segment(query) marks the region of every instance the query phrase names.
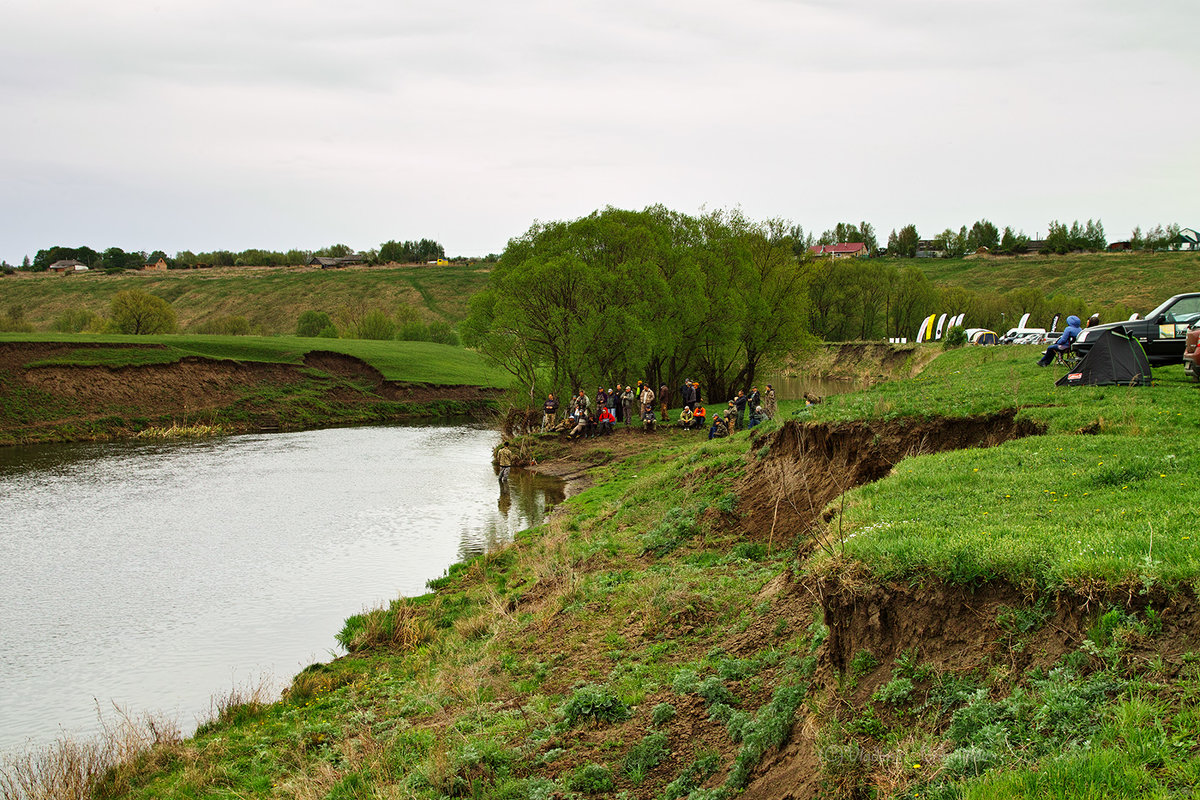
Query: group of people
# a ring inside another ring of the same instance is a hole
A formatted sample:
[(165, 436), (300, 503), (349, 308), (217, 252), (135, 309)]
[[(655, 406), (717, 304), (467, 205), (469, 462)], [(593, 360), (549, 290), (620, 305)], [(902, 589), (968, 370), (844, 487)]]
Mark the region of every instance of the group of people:
[[(766, 394), (760, 394), (756, 387), (752, 387), (749, 396), (743, 391), (739, 391), (736, 397), (730, 400), (723, 412), (714, 414), (709, 429), (708, 439), (725, 437), (738, 430), (752, 428), (768, 419), (773, 419), (777, 414), (777, 401), (772, 384), (767, 384)], [(702, 406), (694, 410), (685, 406), (680, 416), (680, 426), (686, 428), (704, 429), (707, 422), (707, 411)], [(751, 411), (747, 420), (746, 413), (748, 407)]]
[[(666, 385), (660, 385), (657, 393), (642, 380), (635, 385), (617, 385), (615, 390), (599, 387), (593, 398), (581, 389), (569, 399), (562, 420), (557, 419), (562, 404), (552, 392), (548, 395), (543, 407), (542, 432), (564, 432), (571, 438), (576, 438), (611, 434), (621, 422), (628, 429), (636, 419), (644, 431), (653, 431), (659, 420), (656, 416), (657, 409), (663, 423), (669, 422), (668, 411), (670, 391)], [(742, 390), (730, 401), (723, 413), (715, 414), (708, 438), (716, 438), (747, 427), (753, 427), (766, 419), (773, 418), (777, 412), (775, 390), (768, 383), (766, 394), (760, 394), (756, 387), (752, 387), (749, 396)], [(681, 428), (704, 430), (708, 425), (708, 414), (702, 403), (702, 392), (698, 382), (686, 379), (678, 391), (683, 404), (678, 423)], [(747, 406), (750, 410), (748, 426), (745, 420)]]

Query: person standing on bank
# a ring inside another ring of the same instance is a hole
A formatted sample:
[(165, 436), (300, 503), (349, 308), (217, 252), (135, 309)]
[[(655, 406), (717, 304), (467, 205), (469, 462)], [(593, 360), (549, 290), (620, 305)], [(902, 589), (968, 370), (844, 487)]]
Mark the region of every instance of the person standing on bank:
[(637, 401), (632, 385), (626, 385), (625, 389), (621, 396), (622, 406), (625, 426), (630, 427), (635, 415), (635, 405)]
[(648, 410), (653, 414), (653, 403), (655, 394), (648, 384), (645, 384), (640, 396), (641, 410), (641, 418), (645, 421), (645, 415)]
[(554, 426), (556, 421), (556, 413), (559, 406), (559, 401), (551, 391), (548, 396), (544, 404), (544, 413), (541, 431), (545, 432)]
[(510, 470), (514, 459), (514, 455), (508, 445), (508, 441), (503, 441), (501, 447), (497, 453), (497, 461), (500, 468), (499, 477), (499, 481), (502, 485), (508, 481)]
[(775, 391), (770, 383), (766, 385), (767, 390), (765, 395), (763, 404), (764, 410), (768, 419), (775, 419), (777, 412), (777, 404)]
[(665, 423), (669, 422), (668, 413), (668, 403), (669, 389), (665, 383), (660, 385), (659, 396), (658, 398), (660, 403), (661, 421)]

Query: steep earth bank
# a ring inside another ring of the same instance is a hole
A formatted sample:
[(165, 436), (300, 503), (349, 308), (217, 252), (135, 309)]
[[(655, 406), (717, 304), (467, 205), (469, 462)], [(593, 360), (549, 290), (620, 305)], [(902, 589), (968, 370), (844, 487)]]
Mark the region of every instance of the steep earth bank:
[(153, 427), (205, 425), (226, 433), (300, 429), (335, 425), (394, 421), (422, 417), (491, 413), (496, 410), (501, 391), (479, 387), (412, 384), (385, 380), (376, 369), (358, 359), (334, 352), (316, 351), (306, 354), (303, 365), (238, 361), (187, 357), (173, 363), (113, 367), (100, 365), (30, 365), (85, 348), (82, 344), (0, 343), (0, 445), (37, 442), (124, 438)]

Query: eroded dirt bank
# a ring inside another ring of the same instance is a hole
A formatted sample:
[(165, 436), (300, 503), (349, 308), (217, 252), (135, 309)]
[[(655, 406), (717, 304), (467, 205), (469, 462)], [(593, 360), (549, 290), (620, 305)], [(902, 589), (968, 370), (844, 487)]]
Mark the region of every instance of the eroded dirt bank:
[[(1078, 655), (1101, 614), (1115, 606), (1137, 613), (1150, 608), (1163, 627), (1157, 635), (1127, 642), (1131, 658), (1161, 658), (1166, 676), (1182, 670), (1188, 652), (1200, 649), (1200, 605), (1190, 593), (1072, 592), (1041, 593), (1000, 581), (967, 587), (929, 578), (907, 582), (878, 581), (850, 562), (842, 569), (813, 576), (788, 568), (756, 594), (752, 604), (763, 610), (746, 629), (724, 629), (703, 644), (709, 651), (747, 660), (785, 642), (781, 630), (805, 630), (818, 618), (827, 626), (806, 702), (800, 706), (784, 746), (768, 753), (753, 771), (744, 796), (764, 800), (901, 796), (913, 778), (912, 759), (905, 763), (903, 748), (862, 734), (863, 719), (898, 732), (914, 725), (904, 710), (874, 700), (876, 693), (896, 677), (896, 662), (917, 653), (923, 670), (950, 680), (977, 681), (994, 695), (1022, 684), (1031, 670), (1055, 668), (1067, 654)], [(1043, 431), (1007, 412), (983, 417), (832, 424), (790, 422), (750, 442), (746, 473), (736, 488), (738, 515), (709, 511), (709, 522), (741, 540), (783, 547), (798, 539), (798, 555), (815, 546), (834, 502), (846, 490), (883, 478), (905, 457), (957, 449), (994, 446)], [(666, 689), (646, 698), (645, 706), (673, 702), (679, 714), (671, 732), (671, 757), (656, 770), (657, 786), (679, 774), (695, 751), (719, 752), (727, 762), (738, 753), (701, 700)], [(576, 471), (599, 442), (618, 455), (634, 453), (648, 437), (627, 432), (627, 445), (595, 440), (571, 443), (551, 470)], [(705, 630), (720, 614), (697, 596), (688, 599), (686, 612), (668, 623), (681, 634)], [(584, 649), (560, 655), (565, 676), (602, 670), (603, 654)], [(620, 634), (631, 642), (661, 637), (661, 621), (651, 616), (624, 621)], [(922, 752), (928, 769), (936, 770), (952, 748), (936, 740), (950, 719), (951, 706), (934, 728), (935, 740)], [(748, 711), (761, 706), (770, 694), (772, 671), (761, 673), (759, 690), (735, 687)], [(590, 734), (600, 750), (618, 738), (632, 740), (646, 721), (636, 720), (603, 733)], [(555, 602), (555, 588), (545, 583), (521, 603), (534, 614)], [(706, 789), (721, 786), (728, 774), (722, 770), (705, 781)], [(567, 624), (568, 618), (558, 613), (546, 618), (547, 626)], [(655, 792), (630, 786), (631, 797), (653, 797)], [(568, 691), (572, 683), (561, 678), (549, 688)], [(561, 770), (579, 766), (583, 759), (564, 761)]]
[[(454, 413), (481, 413), (494, 410), (500, 391), (481, 387), (409, 384), (386, 380), (375, 368), (351, 356), (327, 351), (310, 351), (301, 365), (210, 359), (190, 356), (173, 363), (113, 367), (102, 365), (27, 365), (86, 349), (87, 345), (46, 343), (0, 343), (0, 444), (122, 437), (152, 425), (209, 423), (229, 432), (296, 429), (325, 425), (396, 420)], [(154, 345), (128, 345), (132, 348), (156, 349)], [(100, 345), (108, 350), (121, 345)]]

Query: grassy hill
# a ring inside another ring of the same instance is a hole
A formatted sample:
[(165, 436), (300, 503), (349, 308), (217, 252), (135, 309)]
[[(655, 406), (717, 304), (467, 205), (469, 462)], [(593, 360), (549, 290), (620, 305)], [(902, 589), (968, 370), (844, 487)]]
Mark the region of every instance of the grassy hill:
[[(421, 323), (440, 321), (455, 325), (467, 316), (469, 298), (486, 286), (489, 270), (485, 265), (354, 267), (338, 270), (323, 270), (307, 267), (255, 268), (251, 267), (145, 273), (63, 275), (21, 272), (0, 279), (0, 328), (17, 319), (40, 331), (50, 331), (56, 319), (69, 312), (105, 313), (114, 293), (137, 287), (167, 300), (176, 311), (181, 331), (195, 331), (208, 323), (228, 317), (244, 317), (255, 335), (294, 334), (298, 317), (306, 310), (325, 311), (341, 322), (377, 308), (394, 317), (402, 306), (409, 307)], [(1200, 253), (1137, 253), (1005, 257), (975, 256), (960, 259), (901, 261), (918, 265), (938, 288), (961, 287), (980, 292), (1006, 292), (1033, 286), (1048, 295), (1061, 293), (1084, 298), (1094, 306), (1127, 308), (1145, 313), (1170, 294), (1200, 289)]]
[(1054, 256), (1032, 255), (1013, 257), (975, 255), (960, 259), (922, 259), (914, 261), (938, 288), (955, 286), (982, 292), (1004, 292), (1030, 287), (1040, 288), (1047, 296), (1060, 293), (1084, 298), (1098, 306), (1123, 306), (1144, 314), (1170, 295), (1200, 290), (1200, 252), (1118, 252)]
[(224, 316), (245, 317), (254, 333), (266, 335), (295, 333), (297, 318), (306, 310), (324, 311), (335, 317), (378, 309), (394, 315), (402, 305), (412, 308), (421, 322), (444, 321), (454, 325), (466, 316), (468, 299), (486, 285), (488, 268), (472, 265), (353, 267), (327, 271), (310, 267), (242, 268), (237, 267), (159, 272), (133, 272), (111, 275), (95, 272), (84, 274), (19, 273), (0, 279), (0, 318), (18, 316), (38, 330), (49, 330), (56, 319), (67, 312), (85, 310), (104, 315), (113, 295), (123, 290), (138, 288), (167, 300), (177, 312), (180, 329), (187, 331)]

